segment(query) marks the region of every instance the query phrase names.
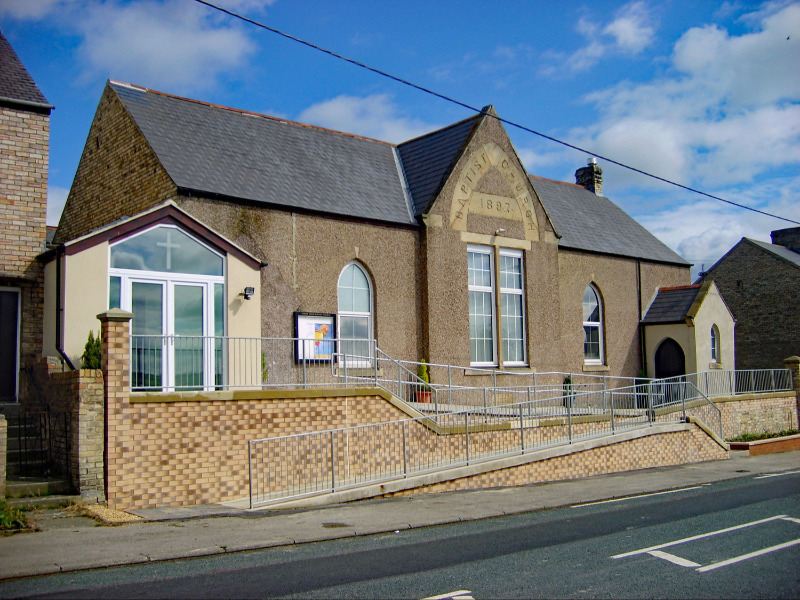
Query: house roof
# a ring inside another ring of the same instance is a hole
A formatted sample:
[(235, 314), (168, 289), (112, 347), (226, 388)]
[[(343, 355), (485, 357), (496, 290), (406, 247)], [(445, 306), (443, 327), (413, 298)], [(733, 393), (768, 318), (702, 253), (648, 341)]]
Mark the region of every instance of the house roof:
[(439, 130), (401, 144), (398, 147), (414, 208), (415, 215), (419, 215), (427, 211), (440, 190), (467, 142), (478, 121), (478, 115)]
[(0, 103), (15, 105), (49, 113), (53, 106), (49, 104), (44, 96), (20, 60), (18, 56), (8, 41), (0, 31), (0, 82)]
[(399, 166), (394, 146), (383, 142), (238, 110), (230, 109), (112, 82), (110, 86), (121, 99), (172, 180), (180, 189), (275, 206), (399, 224), (416, 225), (401, 180)]
[[(172, 180), (183, 193), (195, 193), (283, 208), (407, 226), (419, 226), (418, 218), (430, 208), (483, 116), (494, 113), (491, 107), (468, 119), (397, 145), (276, 118), (187, 99), (111, 81), (109, 86), (119, 97)], [(531, 176), (531, 182), (558, 231), (562, 247), (687, 266), (686, 262), (607, 198), (596, 195), (580, 186)]]
[(795, 252), (783, 246), (755, 240), (748, 238), (742, 238), (745, 240), (765, 250), (799, 268), (800, 268), (800, 253)]
[(660, 288), (642, 320), (642, 324), (661, 324), (684, 323), (687, 317), (693, 316), (692, 308), (699, 296), (704, 296), (708, 286), (693, 284), (695, 285)]
[(579, 185), (529, 175), (531, 182), (561, 237), (559, 247), (623, 256), (687, 266), (687, 262), (605, 196), (598, 195)]

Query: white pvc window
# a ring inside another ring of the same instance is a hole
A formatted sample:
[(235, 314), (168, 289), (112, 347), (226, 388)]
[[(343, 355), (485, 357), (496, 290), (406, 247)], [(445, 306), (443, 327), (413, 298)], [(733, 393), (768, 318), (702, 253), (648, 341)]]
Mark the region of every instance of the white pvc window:
[(349, 365), (361, 365), (366, 366), (372, 363), (372, 345), (373, 329), (372, 306), (372, 288), (369, 278), (364, 270), (357, 263), (351, 262), (343, 269), (338, 280), (338, 336), (341, 340), (340, 351)]
[(503, 360), (505, 365), (512, 366), (524, 365), (526, 361), (525, 352), (525, 332), (523, 279), (523, 258), (522, 251), (500, 250), (500, 267), (501, 331), (503, 347)]
[[(524, 272), (522, 251), (503, 249), (499, 250), (499, 264), (496, 269), (494, 248), (479, 246), (468, 246), (468, 278), (470, 345), (470, 358), (472, 366), (494, 366), (498, 364), (497, 349), (501, 346), (504, 366), (521, 366), (526, 364), (525, 345)], [(496, 309), (497, 294), (499, 294), (500, 327), (498, 332)]]
[(471, 364), (477, 366), (492, 366), (497, 365), (495, 355), (496, 342), (494, 334), (495, 326), (494, 301), (494, 277), (493, 252), (492, 248), (474, 247), (470, 246), (468, 250), (468, 280), (469, 302), (470, 346), (470, 356)]
[(108, 301), (110, 309), (117, 307), (134, 312), (131, 328), (131, 386), (135, 389), (162, 389), (167, 391), (187, 389), (212, 389), (224, 384), (223, 363), (221, 338), (225, 333), (224, 315), (224, 256), (173, 225), (158, 225), (110, 246), (109, 292)]
[(712, 327), (710, 331), (711, 357), (712, 362), (721, 362), (720, 357), (720, 341), (719, 330), (715, 323)]
[(604, 359), (603, 336), (603, 314), (602, 305), (598, 291), (593, 285), (589, 285), (585, 290), (583, 296), (583, 318), (584, 340), (584, 362), (587, 364), (603, 364)]

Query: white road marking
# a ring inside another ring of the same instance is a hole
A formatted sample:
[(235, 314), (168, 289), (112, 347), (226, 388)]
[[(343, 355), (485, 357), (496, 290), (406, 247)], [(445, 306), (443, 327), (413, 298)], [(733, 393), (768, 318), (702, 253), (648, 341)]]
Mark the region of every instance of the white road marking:
[(789, 547), (800, 544), (800, 539), (797, 539), (760, 550), (722, 561), (715, 563), (696, 569), (699, 572), (705, 572), (740, 562), (759, 556)]
[(784, 517), (783, 520), (790, 521), (795, 523), (800, 524), (800, 519), (789, 517)]
[(700, 564), (681, 557), (658, 550), (654, 550), (647, 553), (655, 557), (661, 558), (667, 561), (680, 566), (693, 568), (702, 566)]
[(772, 517), (719, 530), (685, 538), (671, 542), (616, 555), (610, 558), (615, 559), (622, 558), (650, 552), (654, 550), (658, 550), (688, 542), (705, 538), (724, 533), (741, 529), (752, 526), (761, 524), (779, 519), (784, 519), (788, 515), (778, 515)]
[(704, 486), (695, 486), (693, 487), (683, 488), (679, 489), (632, 496), (621, 498), (599, 501), (580, 504), (571, 505), (571, 508), (576, 508), (580, 507), (597, 505), (601, 504), (618, 502), (647, 497), (681, 492), (698, 489)]
[(754, 477), (754, 479), (759, 479), (777, 477), (788, 475), (796, 474), (800, 473), (800, 471), (791, 471), (789, 472), (780, 473), (772, 474), (767, 474), (759, 476)]
[(450, 600), (448, 599), (457, 600), (474, 600), (471, 595), (471, 591), (467, 590), (459, 590), (452, 592), (435, 596), (423, 598), (422, 600)]

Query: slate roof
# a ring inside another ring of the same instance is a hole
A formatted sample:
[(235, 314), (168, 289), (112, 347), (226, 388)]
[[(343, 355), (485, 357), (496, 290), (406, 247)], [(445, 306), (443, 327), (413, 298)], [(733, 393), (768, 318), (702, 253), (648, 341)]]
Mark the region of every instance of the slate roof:
[(478, 121), (478, 115), (442, 129), (401, 144), (398, 148), (412, 200), (415, 215), (420, 215), (426, 212), (435, 198), (460, 155)]
[(49, 104), (24, 66), (8, 41), (0, 31), (0, 102), (16, 104), (20, 102), (35, 105), (32, 107), (48, 111), (54, 107)]
[[(195, 193), (276, 207), (407, 226), (420, 226), (418, 217), (428, 211), (485, 112), (396, 146), (384, 142), (174, 96), (118, 82), (109, 82), (109, 87), (117, 94), (176, 186), (184, 193)], [(560, 247), (688, 266), (689, 264), (608, 199), (573, 184), (532, 177), (532, 183), (561, 237)]]
[(684, 323), (691, 307), (701, 290), (701, 284), (694, 285), (659, 289), (655, 298), (648, 309), (646, 314), (642, 321), (643, 324), (661, 324)]
[(787, 261), (800, 269), (800, 253), (795, 252), (784, 246), (759, 241), (748, 238), (742, 238), (749, 242)]
[(173, 182), (181, 189), (281, 207), (398, 224), (416, 225), (403, 189), (394, 146), (386, 143), (256, 114), (221, 107), (111, 82), (110, 86), (123, 102)]
[(636, 258), (685, 266), (690, 264), (667, 246), (606, 197), (599, 196), (579, 185), (530, 176), (531, 182), (561, 237), (559, 243), (561, 247)]

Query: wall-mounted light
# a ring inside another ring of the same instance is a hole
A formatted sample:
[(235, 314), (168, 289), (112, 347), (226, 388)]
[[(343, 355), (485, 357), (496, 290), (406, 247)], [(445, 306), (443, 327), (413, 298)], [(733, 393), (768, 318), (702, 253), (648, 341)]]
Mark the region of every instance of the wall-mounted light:
[(506, 229), (504, 228), (500, 228), (496, 230), (495, 235), (496, 236), (498, 236), (505, 233), (506, 231)]
[(240, 295), (244, 297), (245, 300), (249, 300), (254, 295), (255, 291), (254, 287), (249, 287), (248, 285)]

